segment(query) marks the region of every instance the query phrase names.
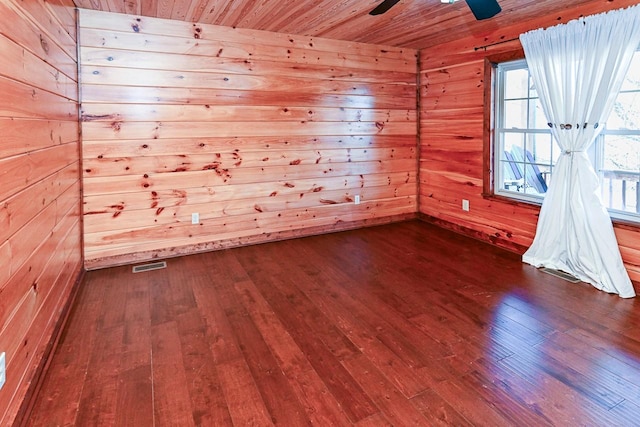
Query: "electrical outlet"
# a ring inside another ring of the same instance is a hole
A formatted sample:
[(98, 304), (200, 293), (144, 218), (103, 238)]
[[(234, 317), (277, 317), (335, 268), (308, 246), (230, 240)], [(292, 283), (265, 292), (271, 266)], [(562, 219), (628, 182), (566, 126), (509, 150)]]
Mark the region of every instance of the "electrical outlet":
[(355, 205), (360, 204), (360, 195), (355, 195), (354, 198), (354, 203), (357, 204)]
[(199, 213), (192, 213), (191, 216), (191, 223), (194, 224), (199, 224), (200, 220), (199, 217)]
[(6, 356), (4, 351), (0, 355), (0, 388), (1, 390), (4, 385), (6, 380)]
[(471, 210), (470, 209), (469, 200), (463, 199), (462, 202), (462, 210), (467, 211)]

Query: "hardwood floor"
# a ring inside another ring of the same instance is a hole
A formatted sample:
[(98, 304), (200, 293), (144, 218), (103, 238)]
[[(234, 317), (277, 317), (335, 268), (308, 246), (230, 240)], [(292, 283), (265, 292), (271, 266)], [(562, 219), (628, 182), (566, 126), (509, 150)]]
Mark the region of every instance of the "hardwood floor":
[(518, 256), (418, 221), (169, 259), (168, 269), (132, 274), (130, 266), (89, 272), (27, 425), (130, 426), (317, 425), (321, 426), (430, 425), (562, 425), (638, 425), (640, 410), (640, 308), (637, 299), (626, 300), (594, 290), (590, 285), (569, 283), (522, 264)]

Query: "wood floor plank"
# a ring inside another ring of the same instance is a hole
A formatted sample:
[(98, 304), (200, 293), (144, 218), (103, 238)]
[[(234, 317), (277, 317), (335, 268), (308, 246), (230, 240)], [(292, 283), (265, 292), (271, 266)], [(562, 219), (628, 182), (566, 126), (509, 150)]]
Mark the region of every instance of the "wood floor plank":
[[(557, 359), (548, 354), (545, 350), (546, 343), (535, 347), (523, 348), (517, 353), (517, 358), (524, 361), (532, 372), (539, 372), (561, 383), (574, 393), (600, 406), (606, 410), (609, 410), (621, 403), (624, 399), (622, 395), (613, 391), (603, 382), (589, 377), (582, 374), (574, 367), (573, 362), (567, 363)], [(506, 363), (512, 358), (507, 358), (502, 361)], [(578, 364), (579, 360), (575, 358), (575, 363)], [(550, 342), (549, 345), (554, 346)]]
[(192, 289), (188, 286), (184, 286), (185, 275), (189, 273), (187, 272), (169, 268), (168, 271), (158, 270), (153, 270), (146, 273), (151, 286), (152, 322), (153, 326), (174, 320), (176, 316), (195, 308), (196, 304)]
[(466, 426), (470, 427), (473, 425), (459, 413), (448, 403), (443, 399), (434, 391), (430, 389), (416, 396), (411, 399), (412, 404), (421, 412), (430, 425), (437, 426)]
[[(602, 389), (602, 393), (615, 400), (611, 401), (614, 408), (624, 400), (628, 400), (638, 405), (640, 404), (640, 387), (625, 380), (624, 375), (614, 373), (612, 369), (608, 369), (596, 359), (590, 357), (591, 352), (585, 352), (585, 354), (573, 351), (570, 346), (571, 338), (564, 334), (557, 334), (550, 339), (549, 343), (539, 347), (544, 354), (546, 359), (548, 358), (556, 361), (562, 365), (570, 365), (581, 381), (585, 383), (592, 393)], [(594, 369), (594, 368), (602, 367), (602, 369)], [(617, 399), (613, 396), (619, 396)]]
[[(387, 304), (385, 295), (394, 287), (395, 283), (378, 278), (382, 269), (376, 266), (376, 262), (367, 262), (359, 265), (357, 256), (348, 254), (367, 253), (366, 249), (358, 246), (337, 253), (330, 248), (316, 245), (318, 257), (322, 259), (331, 259), (336, 264), (346, 277), (340, 278), (346, 293), (353, 296), (358, 303), (350, 306), (350, 310), (357, 310), (362, 317), (371, 319), (371, 326), (379, 331), (379, 339), (387, 344), (410, 364), (418, 366), (431, 360), (452, 356), (446, 348), (438, 345), (431, 337), (426, 336), (407, 319)], [(424, 276), (420, 274), (409, 278), (402, 278), (409, 282), (421, 281)], [(374, 258), (380, 265), (387, 255), (380, 254)], [(376, 316), (369, 316), (366, 310), (359, 310), (363, 306), (369, 308), (369, 312), (374, 311)], [(404, 336), (392, 338), (396, 330), (402, 330)]]
[(261, 402), (265, 405), (273, 423), (280, 424), (285, 420), (292, 425), (304, 425), (308, 423), (304, 408), (293, 391), (275, 357), (260, 332), (259, 328), (251, 318), (246, 308), (241, 302), (241, 296), (234, 290), (234, 283), (247, 277), (230, 252), (226, 252), (217, 260), (207, 260), (206, 264), (209, 270), (216, 273), (209, 278), (212, 282), (212, 288), (217, 292), (215, 296), (219, 303), (219, 307), (225, 318), (225, 323), (233, 332), (233, 338), (230, 342), (237, 357), (245, 362), (254, 377), (256, 386), (261, 397)]
[(124, 317), (123, 344), (120, 364), (123, 370), (119, 372), (117, 383), (116, 418), (116, 425), (124, 425), (128, 423), (138, 425), (148, 425), (153, 424), (154, 415), (152, 383), (152, 354), (150, 292), (148, 283), (139, 276), (136, 280), (130, 280), (126, 282), (126, 300)]
[(76, 420), (76, 425), (114, 425), (116, 420), (117, 394), (117, 384), (121, 368), (120, 364), (124, 329), (121, 325), (108, 328), (101, 331), (100, 337), (93, 349), (92, 356), (87, 368), (87, 374), (84, 381), (82, 395), (79, 401), (79, 408)]
[(249, 281), (235, 283), (236, 289), (243, 299), (243, 303), (274, 355), (278, 360), (284, 374), (289, 380), (291, 386), (307, 411), (307, 415), (312, 424), (316, 425), (345, 426), (350, 424), (339, 403), (330, 392), (320, 377), (311, 365), (284, 326), (253, 283)]
[(640, 406), (637, 405), (629, 401), (625, 400), (615, 407), (608, 412), (611, 414), (611, 420), (619, 425), (630, 426), (636, 426), (638, 423), (638, 414), (640, 414)]
[(154, 417), (157, 425), (173, 425), (190, 426), (195, 425), (185, 370), (185, 366), (180, 339), (180, 333), (176, 320), (151, 326), (152, 336), (152, 356)]
[(609, 337), (600, 337), (583, 330), (573, 329), (568, 331), (563, 335), (566, 340), (565, 346), (570, 346), (571, 351), (578, 353), (583, 357), (587, 358), (600, 367), (614, 374), (622, 376), (626, 378), (634, 378), (636, 373), (640, 367), (640, 359), (636, 358), (637, 351), (626, 349), (616, 342), (621, 336), (613, 334)]
[(393, 427), (393, 425), (383, 414), (379, 412), (368, 417), (354, 424), (359, 427)]
[(117, 379), (115, 419), (114, 425), (134, 425), (138, 426), (153, 425), (154, 418), (152, 385), (151, 366), (139, 366), (119, 373)]
[(317, 339), (310, 333), (314, 330), (306, 326), (306, 319), (302, 319), (296, 315), (295, 305), (289, 299), (291, 293), (286, 296), (278, 292), (274, 282), (269, 279), (269, 274), (253, 280), (273, 308), (277, 311), (282, 322), (286, 325), (294, 340), (306, 355), (309, 361), (316, 371), (321, 375), (330, 391), (340, 403), (348, 417), (354, 422), (370, 416), (376, 412), (375, 406), (350, 374), (340, 364), (340, 360), (322, 341)]
[(365, 391), (369, 394), (388, 420), (393, 424), (402, 426), (417, 425), (422, 425), (426, 423), (426, 419), (422, 415), (406, 398), (399, 390), (390, 383), (364, 355), (360, 355), (346, 360), (342, 362), (362, 386)]
[(72, 425), (353, 425), (364, 426), (419, 425), (427, 426), (600, 425), (636, 426), (640, 409), (640, 316), (637, 300), (624, 300), (581, 284), (571, 284), (522, 263), (519, 256), (416, 220), (357, 230), (206, 253), (170, 259), (166, 269), (133, 274), (130, 266), (88, 272), (26, 426)]
[[(282, 307), (285, 312), (280, 315), (288, 317), (292, 326), (300, 325), (309, 328), (309, 332), (318, 337), (327, 347), (336, 358), (341, 359), (353, 356), (361, 351), (337, 328), (300, 288), (304, 284), (300, 281), (308, 281), (307, 277), (298, 276), (295, 271), (290, 265), (278, 266), (278, 262), (268, 254), (264, 254), (256, 247), (243, 252), (242, 265), (263, 291), (263, 296), (273, 302), (274, 306), (281, 303), (278, 307)], [(268, 265), (268, 269), (260, 268)]]
[(104, 294), (100, 311), (100, 316), (95, 325), (101, 330), (108, 330), (114, 327), (124, 327), (126, 304), (127, 304), (126, 297), (127, 284), (126, 280), (122, 280), (127, 271), (126, 267), (116, 267), (113, 271), (109, 272), (110, 280), (103, 282), (101, 286), (104, 286)]
[(89, 362), (86, 368), (86, 375), (78, 405), (77, 425), (113, 425), (118, 417), (117, 412), (118, 399), (117, 395), (119, 374), (128, 369), (122, 365), (124, 346), (125, 316), (127, 303), (127, 283), (120, 278), (125, 268), (119, 267), (109, 272), (109, 280), (97, 282), (94, 286), (103, 286), (102, 300), (98, 310), (100, 314), (96, 320), (95, 325), (97, 331)]
[(226, 397), (228, 406), (234, 425), (245, 426), (251, 425), (262, 426), (274, 425), (268, 410), (256, 385), (250, 370), (244, 360), (237, 360), (224, 363), (218, 366), (223, 389)]
[[(510, 421), (516, 419), (520, 425), (552, 426), (554, 424), (550, 420), (541, 415), (535, 406), (528, 405), (522, 399), (522, 395), (513, 395), (510, 390), (502, 388), (499, 382), (495, 381), (492, 369), (485, 369), (491, 364), (485, 365), (478, 362), (474, 364), (474, 369), (468, 374), (462, 377), (462, 381), (470, 392), (482, 397), (495, 412), (499, 414), (504, 419)], [(473, 415), (468, 414), (469, 419), (475, 422)]]
[[(200, 276), (196, 276), (190, 283), (193, 288), (194, 296), (197, 305), (201, 313), (206, 326), (205, 333), (205, 339), (208, 344), (213, 355), (213, 361), (217, 364), (222, 364), (228, 362), (235, 361), (242, 358), (242, 353), (236, 339), (235, 334), (220, 304), (215, 282), (218, 278), (214, 279), (207, 277), (204, 273)], [(202, 255), (197, 255), (187, 260), (185, 267), (190, 269), (190, 271), (198, 272), (198, 269), (193, 269), (193, 261), (197, 262), (203, 260)], [(211, 270), (211, 274), (216, 275), (217, 273), (216, 269), (207, 263), (207, 265)]]
[(248, 366), (274, 424), (297, 426), (308, 425), (303, 406), (299, 401), (255, 324), (244, 307), (239, 302), (233, 288), (229, 287), (224, 292), (220, 292), (221, 304), (237, 337), (238, 342)]
[(136, 368), (144, 366), (150, 369), (151, 363), (151, 305), (149, 284), (144, 280), (130, 280), (126, 282), (126, 299), (124, 311), (123, 328), (123, 340), (122, 365), (130, 368)]
[[(537, 423), (546, 424), (573, 425), (575, 422), (572, 411), (567, 411), (561, 403), (556, 400), (558, 396), (548, 393), (540, 393), (539, 382), (532, 383), (503, 363), (480, 358), (475, 365), (480, 369), (491, 372), (491, 377), (494, 384), (520, 403), (519, 406), (527, 408), (536, 413), (538, 417)], [(546, 391), (552, 391), (551, 386)]]
[(61, 342), (51, 362), (56, 368), (49, 371), (44, 380), (38, 400), (28, 421), (28, 425), (44, 425), (48, 423), (56, 425), (74, 424), (79, 410), (79, 403), (84, 387), (84, 380), (87, 374), (87, 370), (94, 348), (94, 343), (98, 334), (95, 328), (88, 330), (82, 327), (87, 324), (95, 325), (101, 312), (100, 308), (103, 304), (104, 283), (112, 278), (111, 273), (100, 276), (94, 276), (86, 279), (85, 285), (79, 291), (78, 300), (82, 300), (84, 304), (76, 304), (72, 309), (68, 325), (62, 335)]
[(449, 312), (438, 304), (434, 302), (429, 310), (417, 316), (411, 318), (412, 323), (422, 331), (450, 350), (452, 354), (470, 363), (482, 356), (495, 360), (499, 360), (515, 353), (494, 340), (488, 338), (482, 333), (476, 329), (470, 328), (450, 328), (449, 325), (451, 317)]
[[(508, 378), (524, 379), (527, 383), (527, 391), (520, 394), (523, 398), (534, 399), (535, 405), (556, 424), (573, 425), (611, 425), (612, 419), (611, 412), (591, 400), (572, 388), (570, 384), (564, 383), (561, 379), (557, 379), (541, 370), (537, 369), (526, 360), (515, 355), (499, 362), (498, 365), (507, 368)], [(499, 375), (496, 371), (495, 376)]]
[[(372, 334), (371, 330), (378, 330), (362, 320), (363, 316), (359, 314), (363, 311), (362, 307), (354, 308), (354, 303), (350, 295), (344, 291), (336, 288), (328, 292), (324, 284), (328, 282), (344, 282), (340, 277), (325, 276), (326, 272), (314, 271), (310, 273), (304, 262), (305, 257), (314, 255), (308, 254), (301, 258), (294, 258), (296, 253), (303, 253), (302, 248), (295, 247), (295, 242), (282, 249), (285, 255), (289, 256), (296, 268), (287, 268), (285, 274), (303, 293), (306, 299), (313, 300), (315, 304), (324, 314), (327, 323), (338, 325), (341, 332), (329, 336), (344, 335), (360, 349), (356, 355), (362, 351), (406, 396), (414, 396), (428, 387), (430, 379), (413, 368), (380, 339), (379, 334)], [(299, 308), (301, 298), (292, 302)], [(309, 317), (304, 315), (303, 321)], [(372, 313), (367, 313), (370, 318)], [(320, 335), (323, 340), (325, 335)]]
[(480, 394), (467, 383), (464, 379), (466, 377), (459, 377), (455, 381), (449, 380), (443, 381), (438, 383), (434, 386), (434, 390), (443, 401), (452, 406), (465, 418), (469, 420), (474, 425), (497, 426), (511, 426), (515, 420), (509, 420), (500, 414), (490, 403), (485, 397), (484, 393)]
[(202, 316), (198, 310), (192, 310), (177, 317), (177, 322), (184, 366), (184, 372), (191, 404), (193, 421), (196, 426), (212, 425), (219, 426), (231, 425), (232, 421), (229, 413), (216, 366), (212, 361), (213, 354), (207, 341), (206, 325)]

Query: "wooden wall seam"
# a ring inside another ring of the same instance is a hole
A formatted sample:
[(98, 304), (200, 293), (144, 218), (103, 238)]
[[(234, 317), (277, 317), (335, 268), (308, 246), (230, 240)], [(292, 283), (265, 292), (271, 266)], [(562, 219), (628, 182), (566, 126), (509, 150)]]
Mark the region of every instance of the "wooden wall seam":
[[(421, 60), (420, 62), (421, 54), (419, 50), (416, 55), (416, 109), (417, 113), (416, 124), (416, 168), (417, 172), (416, 183), (416, 195), (420, 194), (420, 164), (422, 156), (421, 155), (421, 116), (422, 112), (420, 91), (422, 86), (422, 74), (420, 68)], [(420, 211), (420, 198), (417, 196), (416, 203), (416, 210), (418, 214)]]
[[(80, 244), (80, 248), (82, 256), (82, 260), (83, 270), (85, 270), (85, 238), (84, 240), (85, 230), (84, 217), (85, 209), (83, 201), (84, 199), (84, 185), (83, 181), (84, 159), (84, 140), (82, 132), (82, 127), (79, 122), (77, 130), (78, 134), (78, 161), (79, 165), (78, 172), (78, 180), (80, 184), (79, 188), (80, 216), (79, 220), (81, 228)], [(83, 87), (80, 69), (81, 66), (80, 61), (81, 40), (80, 11), (78, 7), (74, 7), (75, 18), (74, 22), (76, 34), (76, 63), (76, 70), (78, 93), (77, 114), (78, 120), (80, 123), (82, 112), (82, 93)]]

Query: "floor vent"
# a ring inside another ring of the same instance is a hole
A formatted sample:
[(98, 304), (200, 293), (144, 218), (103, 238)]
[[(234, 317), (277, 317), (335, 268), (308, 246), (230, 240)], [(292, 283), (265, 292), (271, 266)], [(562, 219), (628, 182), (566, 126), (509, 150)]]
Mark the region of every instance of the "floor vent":
[(568, 273), (559, 270), (548, 268), (542, 268), (541, 271), (548, 274), (555, 276), (570, 282), (572, 283), (576, 283), (580, 282), (580, 279)]
[(167, 263), (164, 261), (160, 261), (162, 262), (156, 262), (142, 265), (134, 266), (132, 270), (133, 273), (136, 273), (148, 271), (162, 269), (167, 267)]

